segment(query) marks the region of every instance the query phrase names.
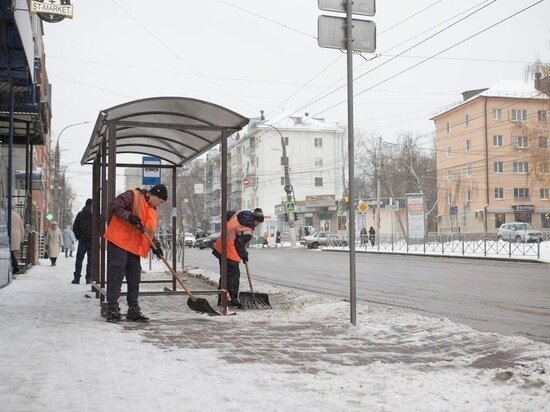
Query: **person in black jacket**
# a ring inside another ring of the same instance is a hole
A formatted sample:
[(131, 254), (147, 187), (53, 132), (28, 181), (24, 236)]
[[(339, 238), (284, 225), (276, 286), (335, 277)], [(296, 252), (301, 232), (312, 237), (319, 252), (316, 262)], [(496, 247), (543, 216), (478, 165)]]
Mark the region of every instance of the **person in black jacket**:
[(79, 284), (80, 280), (84, 256), (87, 255), (86, 274), (86, 284), (91, 284), (91, 256), (92, 230), (92, 214), (91, 210), (92, 206), (92, 199), (87, 199), (84, 207), (76, 216), (73, 226), (73, 231), (78, 242), (77, 254), (76, 255), (74, 278), (71, 284)]

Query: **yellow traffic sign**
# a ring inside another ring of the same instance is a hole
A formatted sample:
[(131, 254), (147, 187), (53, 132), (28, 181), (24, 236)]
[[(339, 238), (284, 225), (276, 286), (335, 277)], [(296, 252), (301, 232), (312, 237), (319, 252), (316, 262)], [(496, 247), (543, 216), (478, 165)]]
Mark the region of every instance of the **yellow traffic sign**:
[(369, 207), (363, 200), (359, 201), (357, 208), (358, 208), (359, 212), (364, 214), (365, 213), (368, 211)]

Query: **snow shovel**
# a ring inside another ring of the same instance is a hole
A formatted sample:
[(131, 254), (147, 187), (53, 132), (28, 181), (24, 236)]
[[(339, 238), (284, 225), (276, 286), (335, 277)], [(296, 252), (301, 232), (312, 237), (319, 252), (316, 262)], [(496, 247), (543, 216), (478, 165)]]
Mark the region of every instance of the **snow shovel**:
[[(211, 306), (207, 300), (203, 298), (199, 298), (193, 295), (189, 289), (186, 286), (183, 281), (180, 277), (174, 270), (163, 255), (161, 259), (167, 267), (173, 276), (184, 290), (189, 297), (187, 301), (188, 307), (194, 311), (201, 313), (205, 313), (210, 315), (214, 315), (221, 316), (221, 314), (211, 307)], [(153, 250), (157, 250), (156, 246), (149, 235), (145, 231), (141, 231), (148, 240)]]
[(250, 292), (239, 292), (239, 299), (243, 307), (247, 309), (270, 309), (272, 308), (270, 304), (268, 294), (266, 293), (255, 293), (253, 289), (251, 277), (247, 261), (245, 265), (248, 280), (250, 288)]

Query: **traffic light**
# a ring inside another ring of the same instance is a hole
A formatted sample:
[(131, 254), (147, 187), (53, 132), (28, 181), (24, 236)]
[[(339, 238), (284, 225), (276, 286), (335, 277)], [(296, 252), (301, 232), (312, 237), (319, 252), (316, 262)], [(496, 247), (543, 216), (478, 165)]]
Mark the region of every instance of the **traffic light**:
[(287, 213), (284, 213), (283, 216), (283, 221), (287, 222), (288, 221), (288, 217)]
[(343, 210), (348, 210), (349, 208), (349, 197), (343, 197), (343, 202), (342, 207), (343, 205)]
[(294, 219), (296, 222), (299, 218), (299, 214), (298, 212), (294, 212)]

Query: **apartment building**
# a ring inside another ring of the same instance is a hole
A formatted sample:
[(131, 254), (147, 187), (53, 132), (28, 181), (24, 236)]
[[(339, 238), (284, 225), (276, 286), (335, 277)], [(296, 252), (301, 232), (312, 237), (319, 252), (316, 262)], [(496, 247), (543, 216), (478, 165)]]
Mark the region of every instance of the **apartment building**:
[[(316, 229), (322, 228), (336, 232), (338, 224), (337, 201), (342, 197), (344, 176), (344, 158), (345, 130), (341, 125), (328, 123), (322, 118), (313, 118), (307, 115), (290, 115), (286, 113), (272, 119), (253, 118), (245, 134), (236, 134), (228, 140), (228, 208), (238, 210), (260, 207), (264, 210), (265, 222), (258, 230), (259, 235), (266, 232), (274, 235), (278, 229), (284, 234), (288, 232), (288, 223), (284, 219), (284, 203), (289, 198), (285, 188), (290, 182), (291, 190), (290, 195), (295, 202), (298, 216), (295, 227), (312, 226)], [(201, 167), (204, 172), (204, 182), (200, 182), (194, 176), (193, 183), (204, 183), (204, 208), (206, 227), (211, 233), (221, 228), (221, 202), (220, 155), (218, 149), (211, 149)]]
[(550, 230), (550, 193), (549, 96), (522, 82), (502, 81), (489, 88), (464, 92), (462, 101), (450, 106), (432, 118), (436, 127), (437, 172), (438, 192), (438, 232), (494, 233), (502, 223), (516, 221), (529, 222), (538, 228)]

